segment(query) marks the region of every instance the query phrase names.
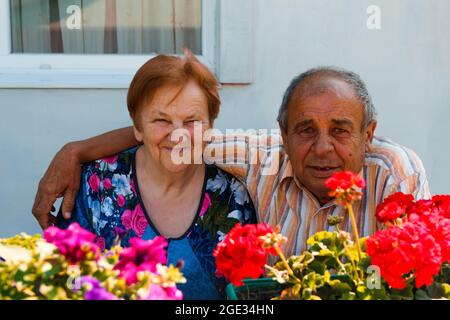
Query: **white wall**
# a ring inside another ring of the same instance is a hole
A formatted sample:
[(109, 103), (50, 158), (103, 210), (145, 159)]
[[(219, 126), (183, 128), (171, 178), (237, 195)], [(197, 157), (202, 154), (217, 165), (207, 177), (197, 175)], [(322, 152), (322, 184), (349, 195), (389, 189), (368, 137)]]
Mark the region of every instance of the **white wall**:
[[(413, 148), (425, 163), (433, 193), (450, 193), (450, 165), (450, 137), (447, 131), (450, 127), (450, 18), (450, 0), (423, 0), (256, 0), (254, 38), (254, 82), (247, 86), (225, 86), (221, 92), (223, 106), (216, 126), (220, 128), (276, 128), (275, 118), (282, 95), (292, 77), (309, 68), (319, 65), (334, 65), (350, 69), (360, 74), (367, 83), (379, 113), (378, 133)], [(0, 223), (0, 237), (8, 236), (21, 231), (34, 232), (40, 231), (30, 213), (37, 184), (55, 152), (67, 141), (82, 138), (130, 124), (125, 105), (126, 90), (0, 90)], [(376, 31), (366, 29), (366, 9), (371, 3), (380, 6), (382, 15), (382, 30)]]

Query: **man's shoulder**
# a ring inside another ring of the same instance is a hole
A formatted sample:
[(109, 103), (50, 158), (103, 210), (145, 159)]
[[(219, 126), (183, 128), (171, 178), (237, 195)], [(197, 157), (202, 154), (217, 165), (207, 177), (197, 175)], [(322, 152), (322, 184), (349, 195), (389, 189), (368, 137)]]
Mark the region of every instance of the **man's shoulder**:
[(394, 180), (399, 181), (407, 179), (408, 177), (420, 175), (425, 175), (425, 170), (422, 162), (418, 155), (411, 149), (384, 137), (375, 137), (369, 151), (365, 154), (365, 166), (378, 166), (383, 170), (388, 171)]

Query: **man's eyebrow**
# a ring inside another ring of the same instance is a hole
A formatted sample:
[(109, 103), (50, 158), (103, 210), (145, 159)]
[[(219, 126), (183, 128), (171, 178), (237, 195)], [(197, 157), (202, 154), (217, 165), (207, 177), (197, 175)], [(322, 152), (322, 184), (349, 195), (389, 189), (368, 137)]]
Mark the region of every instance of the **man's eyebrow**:
[(348, 119), (343, 118), (341, 119), (333, 119), (331, 120), (335, 125), (348, 126), (352, 128), (354, 127), (353, 123), (352, 121)]
[(297, 130), (301, 128), (312, 124), (313, 122), (313, 120), (309, 119), (305, 119), (300, 121), (295, 124), (294, 129)]

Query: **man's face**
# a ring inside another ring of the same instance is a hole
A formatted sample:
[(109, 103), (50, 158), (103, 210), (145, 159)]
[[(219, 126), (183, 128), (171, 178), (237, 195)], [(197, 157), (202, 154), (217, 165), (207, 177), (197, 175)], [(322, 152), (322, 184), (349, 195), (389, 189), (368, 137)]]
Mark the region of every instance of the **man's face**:
[(325, 180), (331, 176), (334, 172), (346, 170), (359, 173), (363, 164), (366, 147), (373, 139), (376, 122), (372, 122), (364, 128), (364, 115), (362, 103), (357, 99), (353, 90), (348, 84), (341, 80), (332, 78), (306, 80), (312, 83), (294, 93), (288, 108), (287, 132), (283, 132), (283, 139), (286, 150), (293, 167), (296, 178), (324, 204), (328, 199), (328, 190), (324, 184)]

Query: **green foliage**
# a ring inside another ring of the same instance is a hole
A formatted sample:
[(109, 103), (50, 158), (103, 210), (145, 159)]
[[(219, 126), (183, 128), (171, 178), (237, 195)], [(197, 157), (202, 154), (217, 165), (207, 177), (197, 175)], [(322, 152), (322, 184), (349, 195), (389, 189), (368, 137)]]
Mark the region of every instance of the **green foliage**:
[(381, 276), (370, 271), (370, 258), (365, 252), (365, 239), (360, 240), (362, 250), (360, 259), (358, 256), (357, 247), (350, 239), (349, 233), (341, 232), (335, 232), (321, 231), (309, 238), (307, 242), (309, 249), (301, 255), (288, 257), (287, 262), (293, 274), (289, 275), (285, 264), (281, 261), (277, 262), (273, 268), (269, 268), (269, 275), (279, 282), (289, 284), (276, 299), (287, 300), (297, 299), (306, 300), (315, 300), (319, 299), (336, 300), (392, 300), (431, 299), (450, 298), (450, 267), (445, 264), (436, 280), (431, 286), (417, 290), (411, 284), (402, 290), (391, 289)]

